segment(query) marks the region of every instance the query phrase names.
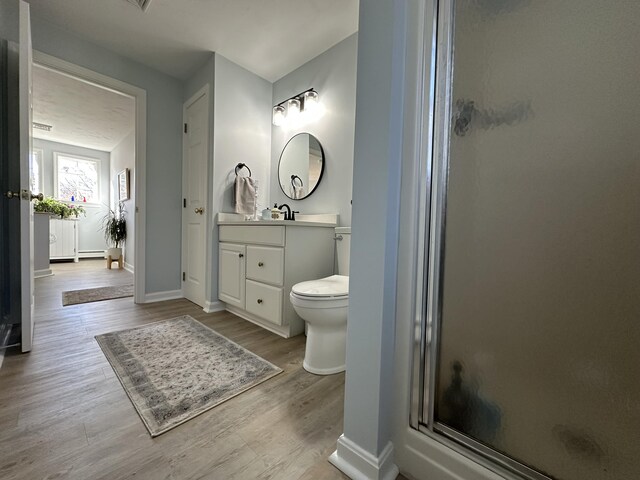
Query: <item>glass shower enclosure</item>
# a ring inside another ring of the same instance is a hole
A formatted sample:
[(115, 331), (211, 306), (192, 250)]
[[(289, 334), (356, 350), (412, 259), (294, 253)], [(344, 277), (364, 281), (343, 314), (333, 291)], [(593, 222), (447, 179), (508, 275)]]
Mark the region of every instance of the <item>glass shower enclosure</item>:
[(412, 425), (496, 471), (524, 479), (613, 480), (640, 479), (640, 4), (632, 0), (441, 0), (437, 2), (437, 67), (435, 75), (434, 147), (431, 163), (430, 205), (421, 326), (419, 332)]

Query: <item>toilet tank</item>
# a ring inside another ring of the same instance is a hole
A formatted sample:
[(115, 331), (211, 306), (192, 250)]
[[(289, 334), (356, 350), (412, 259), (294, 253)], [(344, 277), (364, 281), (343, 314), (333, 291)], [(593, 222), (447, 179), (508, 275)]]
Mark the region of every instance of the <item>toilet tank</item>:
[[(347, 276), (349, 275), (350, 247), (351, 227), (338, 227), (335, 229), (336, 239), (336, 246), (338, 274)], [(338, 239), (342, 238), (342, 240)]]

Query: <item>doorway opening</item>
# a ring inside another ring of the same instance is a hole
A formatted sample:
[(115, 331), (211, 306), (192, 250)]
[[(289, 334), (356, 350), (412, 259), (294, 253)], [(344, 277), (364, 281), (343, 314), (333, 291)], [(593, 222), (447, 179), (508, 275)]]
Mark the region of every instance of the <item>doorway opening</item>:
[[(142, 89), (39, 52), (34, 52), (34, 140), (33, 159), (36, 173), (31, 186), (55, 206), (63, 203), (63, 213), (40, 221), (50, 233), (38, 235), (38, 214), (36, 220), (34, 263), (35, 276), (59, 275), (55, 280), (56, 290), (68, 291), (104, 287), (121, 289), (127, 285), (136, 303), (145, 302), (144, 221), (146, 129), (146, 93)], [(105, 221), (110, 218), (122, 219), (115, 232), (105, 236)], [(122, 227), (126, 228), (126, 238), (122, 239)], [(107, 250), (117, 246), (119, 251)]]

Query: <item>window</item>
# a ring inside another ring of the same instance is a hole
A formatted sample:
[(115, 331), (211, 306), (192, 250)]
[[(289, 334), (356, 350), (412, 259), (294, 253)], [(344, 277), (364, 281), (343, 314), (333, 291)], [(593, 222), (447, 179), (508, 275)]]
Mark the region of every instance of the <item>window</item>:
[(55, 153), (55, 169), (56, 177), (54, 186), (56, 198), (62, 201), (73, 202), (100, 203), (99, 190), (99, 164), (98, 160), (58, 153)]
[(43, 150), (39, 148), (33, 148), (32, 153), (31, 180), (30, 188), (33, 194), (43, 193), (42, 176), (42, 168)]

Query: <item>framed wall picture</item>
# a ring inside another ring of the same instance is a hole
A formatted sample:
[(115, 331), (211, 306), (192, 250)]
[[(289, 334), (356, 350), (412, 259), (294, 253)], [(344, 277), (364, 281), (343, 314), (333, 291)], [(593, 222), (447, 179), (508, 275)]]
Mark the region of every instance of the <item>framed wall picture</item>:
[(118, 198), (119, 202), (127, 200), (130, 198), (129, 170), (130, 169), (126, 168), (118, 173), (117, 177), (118, 191)]

